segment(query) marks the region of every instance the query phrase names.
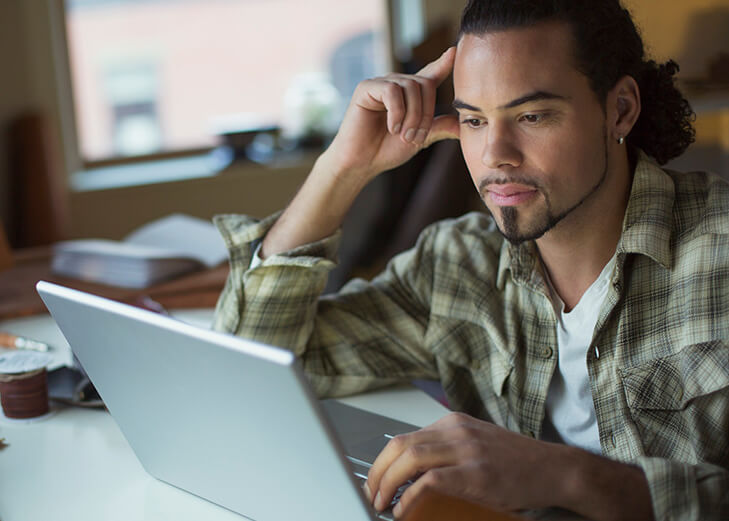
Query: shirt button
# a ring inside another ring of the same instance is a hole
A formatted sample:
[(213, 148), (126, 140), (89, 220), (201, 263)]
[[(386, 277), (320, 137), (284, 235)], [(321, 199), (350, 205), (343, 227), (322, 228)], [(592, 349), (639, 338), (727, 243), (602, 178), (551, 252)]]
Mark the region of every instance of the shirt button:
[(610, 440), (613, 448), (616, 448), (616, 437), (612, 431), (610, 434)]
[(543, 358), (548, 359), (550, 359), (553, 355), (553, 350), (551, 347), (547, 346), (543, 348), (542, 349), (542, 353)]
[(681, 401), (683, 397), (683, 389), (684, 388), (680, 387), (676, 390), (676, 399), (679, 401)]

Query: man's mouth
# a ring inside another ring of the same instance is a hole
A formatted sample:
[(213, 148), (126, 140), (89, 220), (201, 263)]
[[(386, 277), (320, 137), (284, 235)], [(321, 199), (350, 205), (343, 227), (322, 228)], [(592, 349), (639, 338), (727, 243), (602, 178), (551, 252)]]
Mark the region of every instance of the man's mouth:
[(534, 187), (530, 186), (513, 183), (507, 184), (490, 184), (486, 186), (486, 194), (491, 201), (498, 206), (516, 206), (529, 201), (537, 195), (538, 191)]

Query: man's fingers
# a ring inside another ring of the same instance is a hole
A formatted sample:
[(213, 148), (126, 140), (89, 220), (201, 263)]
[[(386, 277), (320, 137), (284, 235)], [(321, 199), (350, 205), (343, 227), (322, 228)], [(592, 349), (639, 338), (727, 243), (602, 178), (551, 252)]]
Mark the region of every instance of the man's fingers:
[(415, 139), (420, 128), (423, 114), (423, 89), (421, 84), (413, 78), (405, 78), (399, 77), (392, 80), (401, 86), (403, 90), (405, 99), (406, 111), (405, 116), (402, 122), (402, 128), (400, 132), (402, 139), (406, 142), (413, 142)]
[(428, 142), (428, 138), (433, 120), (436, 101), (436, 89), (448, 76), (452, 70), (455, 57), (455, 47), (452, 47), (447, 50), (436, 60), (427, 65), (416, 74), (416, 78), (423, 78), (422, 87), (423, 112), (421, 121), (413, 142), (418, 145), (427, 146), (434, 141)]
[(387, 112), (387, 125), (389, 133), (396, 134), (400, 132), (399, 128), (406, 113), (406, 103), (401, 86), (393, 82), (377, 79), (364, 81), (357, 88), (362, 89), (362, 93), (357, 96), (356, 105), (368, 111), (381, 112)]
[(395, 85), (391, 83), (385, 87), (385, 96), (383, 99), (387, 113), (387, 119), (388, 131), (392, 134), (398, 134), (402, 126), (402, 122), (406, 115), (407, 107), (403, 92), (399, 85)]
[(439, 58), (423, 67), (416, 75), (424, 77), (434, 81), (436, 87), (446, 79), (452, 70), (455, 59), (456, 49), (455, 47), (449, 47)]
[(463, 483), (462, 475), (458, 468), (452, 467), (431, 469), (409, 487), (404, 492), (392, 511), (396, 518), (400, 518), (403, 514), (418, 496), (430, 490), (436, 490), (442, 493), (448, 493), (451, 495), (458, 495), (458, 485)]
[(374, 499), (380, 487), (380, 480), (392, 463), (409, 447), (416, 444), (438, 442), (441, 438), (441, 433), (437, 431), (427, 431), (423, 429), (409, 433), (398, 435), (391, 439), (375, 460), (368, 473), (367, 484), (372, 495), (372, 499)]
[[(433, 121), (436, 99), (436, 87), (446, 79), (452, 70), (455, 57), (455, 46), (447, 50), (436, 60), (427, 65), (414, 76), (409, 77), (396, 77), (392, 80), (401, 85), (405, 91), (406, 109), (405, 118), (402, 122), (401, 135), (403, 141), (422, 146), (427, 142)], [(436, 140), (452, 137), (454, 133), (450, 132), (449, 134)]]
[(415, 76), (393, 75), (387, 77), (384, 81), (400, 88), (401, 95), (404, 101), (404, 112), (392, 115), (394, 125), (390, 127), (390, 110), (388, 105), (388, 129), (391, 134), (400, 134), (401, 139), (405, 142), (420, 145), (424, 144), (429, 133), (433, 118), (435, 99), (435, 91), (429, 81)]
[(431, 130), (435, 110), (436, 96), (436, 88), (430, 80), (425, 80), (421, 87), (422, 99), (422, 114), (417, 133), (413, 142), (418, 145), (424, 145)]
[(409, 439), (423, 431), (417, 431), (413, 433), (405, 434), (396, 436), (389, 441), (383, 450), (379, 453), (372, 466), (369, 470), (366, 484), (374, 500), (378, 491), (381, 477), (394, 460), (412, 443)]
[(373, 491), (375, 495), (374, 505), (377, 510), (382, 510), (389, 505), (396, 493), (398, 488), (412, 479), (435, 468), (453, 465), (458, 459), (458, 451), (453, 442), (436, 442), (411, 445), (394, 460), (382, 476), (379, 482), (379, 488), (377, 492)]
[(387, 113), (386, 119), (387, 129), (390, 134), (397, 135), (405, 142), (421, 146), (425, 146), (442, 139), (457, 138), (457, 130), (448, 122), (443, 122), (433, 131), (436, 88), (451, 72), (455, 56), (455, 48), (451, 47), (442, 56), (422, 69), (417, 75), (400, 75), (396, 74), (363, 82), (358, 86), (359, 92), (356, 104), (365, 110)]
[[(389, 133), (395, 135), (400, 134), (403, 141), (414, 142), (418, 132), (422, 127), (423, 109), (423, 91), (428, 89), (413, 76), (394, 75), (367, 81), (362, 84), (365, 94), (360, 96), (357, 103), (360, 107), (370, 111), (380, 112), (385, 111), (387, 115), (387, 129)], [(430, 122), (421, 134), (421, 145), (425, 140)], [(432, 118), (433, 109), (429, 108), (430, 113)]]
[[(450, 413), (429, 426), (416, 431), (396, 436), (391, 439), (375, 460), (368, 474), (367, 485), (374, 498), (380, 486), (380, 479), (397, 458), (410, 447), (415, 445), (436, 444), (445, 442), (462, 441), (470, 438), (472, 433), (465, 429), (458, 430), (458, 427), (478, 421), (462, 413)], [(440, 121), (443, 116), (435, 119)]]

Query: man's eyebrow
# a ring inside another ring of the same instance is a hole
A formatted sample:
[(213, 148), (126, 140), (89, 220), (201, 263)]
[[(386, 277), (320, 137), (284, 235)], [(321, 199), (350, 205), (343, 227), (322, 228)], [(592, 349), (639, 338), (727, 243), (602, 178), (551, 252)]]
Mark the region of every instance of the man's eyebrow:
[[(513, 108), (530, 102), (542, 100), (564, 100), (569, 99), (564, 96), (544, 91), (536, 91), (511, 101), (504, 105), (496, 108), (500, 110)], [(464, 109), (476, 112), (481, 112), (480, 108), (469, 104), (457, 98), (453, 101), (452, 105), (454, 109)]]
[(464, 109), (476, 112), (481, 112), (481, 109), (456, 98), (452, 103), (452, 107), (455, 109)]
[(508, 109), (531, 102), (535, 101), (544, 100), (566, 100), (567, 98), (563, 96), (556, 94), (543, 91), (538, 91), (533, 93), (532, 93), (513, 100), (506, 104), (497, 108), (502, 109)]

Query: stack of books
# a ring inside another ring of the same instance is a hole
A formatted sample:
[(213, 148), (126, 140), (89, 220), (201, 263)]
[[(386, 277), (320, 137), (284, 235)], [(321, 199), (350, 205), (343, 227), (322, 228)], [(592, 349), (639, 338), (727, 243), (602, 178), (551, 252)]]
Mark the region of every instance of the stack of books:
[(221, 237), (212, 223), (182, 214), (174, 214), (152, 222), (136, 230), (121, 241), (98, 239), (84, 239), (60, 242), (55, 245), (52, 262), (52, 271), (56, 274), (86, 281), (128, 288), (144, 288), (198, 270), (214, 267), (227, 260), (227, 250)]

